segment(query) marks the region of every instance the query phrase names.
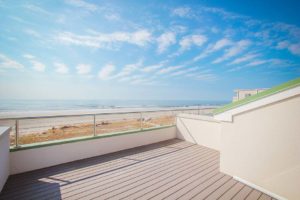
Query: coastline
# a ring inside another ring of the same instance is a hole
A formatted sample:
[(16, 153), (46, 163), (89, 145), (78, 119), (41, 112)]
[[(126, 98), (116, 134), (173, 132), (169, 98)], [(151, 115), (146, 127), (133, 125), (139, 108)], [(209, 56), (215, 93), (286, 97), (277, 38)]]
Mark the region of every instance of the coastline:
[(157, 111), (181, 110), (190, 109), (196, 109), (194, 110), (201, 109), (205, 109), (214, 108), (218, 107), (218, 105), (214, 106), (214, 105), (209, 106), (203, 105), (199, 105), (201, 106), (183, 106), (155, 107), (119, 107), (109, 108), (87, 109), (77, 109), (55, 110), (45, 110), (23, 111), (14, 111), (6, 112), (8, 111), (0, 112), (0, 120), (8, 118), (24, 118), (29, 117), (46, 116), (69, 115), (78, 115), (91, 114), (118, 113), (138, 112)]

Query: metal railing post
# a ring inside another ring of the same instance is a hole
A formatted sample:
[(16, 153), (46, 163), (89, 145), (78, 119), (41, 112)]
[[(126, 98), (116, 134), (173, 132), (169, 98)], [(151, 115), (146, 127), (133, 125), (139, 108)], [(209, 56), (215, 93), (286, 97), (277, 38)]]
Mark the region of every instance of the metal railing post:
[(96, 136), (96, 116), (94, 113), (93, 118), (93, 122), (94, 120), (93, 127), (93, 136)]
[(19, 147), (19, 122), (18, 118), (15, 122), (15, 146), (18, 147)]
[(174, 120), (173, 123), (173, 125), (176, 125), (176, 112), (174, 111), (172, 111), (172, 115)]
[(140, 112), (140, 130), (143, 130), (143, 119), (142, 112)]
[(178, 113), (177, 115), (175, 111), (175, 119), (174, 124), (177, 125), (177, 117)]

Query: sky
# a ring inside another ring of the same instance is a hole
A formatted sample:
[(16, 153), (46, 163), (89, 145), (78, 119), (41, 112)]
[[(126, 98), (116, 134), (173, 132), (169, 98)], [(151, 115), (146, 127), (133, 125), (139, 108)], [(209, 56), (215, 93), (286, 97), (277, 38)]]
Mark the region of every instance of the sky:
[(119, 0), (104, 1), (86, 0), (74, 0), (12, 1), (0, 0), (0, 99), (88, 99), (195, 100), (231, 100), (234, 88), (268, 88), (300, 76), (300, 16), (297, 9), (300, 5), (297, 1), (272, 1), (268, 0), (236, 1), (206, 0), (201, 1)]

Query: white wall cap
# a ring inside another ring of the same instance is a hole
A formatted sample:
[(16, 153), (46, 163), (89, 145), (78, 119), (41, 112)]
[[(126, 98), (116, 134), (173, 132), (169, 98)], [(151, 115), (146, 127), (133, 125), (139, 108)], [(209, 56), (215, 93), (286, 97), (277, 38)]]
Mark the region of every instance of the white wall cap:
[(234, 116), (241, 113), (255, 109), (283, 100), (289, 98), (299, 95), (300, 95), (300, 86), (298, 86), (293, 88), (277, 93), (255, 101), (229, 110), (219, 114), (216, 114), (214, 117), (215, 120), (218, 120), (228, 122), (232, 122)]

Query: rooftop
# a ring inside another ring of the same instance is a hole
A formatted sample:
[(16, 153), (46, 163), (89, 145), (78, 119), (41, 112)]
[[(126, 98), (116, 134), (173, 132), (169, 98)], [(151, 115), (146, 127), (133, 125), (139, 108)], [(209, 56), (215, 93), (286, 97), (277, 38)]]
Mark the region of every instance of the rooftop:
[(218, 108), (214, 110), (214, 114), (219, 114), (224, 112), (241, 106), (247, 104), (274, 94), (296, 87), (300, 85), (300, 78), (298, 78), (284, 83), (274, 87), (267, 90), (254, 95), (248, 97), (238, 101), (228, 104), (222, 107)]
[(271, 200), (272, 198), (261, 192), (251, 188), (235, 180), (230, 176), (219, 171), (219, 152), (206, 147), (176, 139), (166, 141), (109, 154), (59, 165), (29, 172), (10, 176), (0, 196), (0, 199), (237, 199), (258, 200), (267, 199)]
[(235, 91), (248, 91), (261, 90), (266, 90), (270, 88), (257, 88), (253, 89), (255, 88), (243, 89), (238, 89), (240, 88), (233, 90)]

